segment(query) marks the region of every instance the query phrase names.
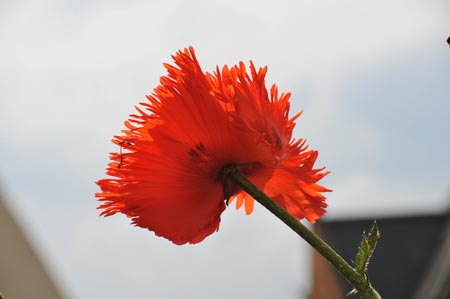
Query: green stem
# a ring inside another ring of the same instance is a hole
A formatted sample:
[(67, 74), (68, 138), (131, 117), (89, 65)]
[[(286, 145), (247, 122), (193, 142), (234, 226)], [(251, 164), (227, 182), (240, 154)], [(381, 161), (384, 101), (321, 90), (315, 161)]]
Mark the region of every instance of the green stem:
[(326, 243), (286, 211), (284, 209), (255, 186), (233, 166), (226, 167), (223, 173), (226, 179), (230, 179), (240, 186), (245, 191), (287, 225), (314, 248), (326, 259), (330, 262), (343, 277), (355, 288), (362, 299), (381, 299), (380, 295), (373, 289), (367, 279), (354, 270), (347, 262)]

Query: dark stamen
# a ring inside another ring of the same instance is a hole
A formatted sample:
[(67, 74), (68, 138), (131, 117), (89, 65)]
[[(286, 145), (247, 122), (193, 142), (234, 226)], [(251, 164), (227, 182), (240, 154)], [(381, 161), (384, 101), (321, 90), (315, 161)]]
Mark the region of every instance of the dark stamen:
[(123, 144), (125, 143), (130, 146), (132, 145), (132, 143), (124, 141), (122, 141), (119, 143), (120, 151), (120, 158), (119, 163), (117, 167), (119, 169), (121, 168), (123, 160), (122, 145)]

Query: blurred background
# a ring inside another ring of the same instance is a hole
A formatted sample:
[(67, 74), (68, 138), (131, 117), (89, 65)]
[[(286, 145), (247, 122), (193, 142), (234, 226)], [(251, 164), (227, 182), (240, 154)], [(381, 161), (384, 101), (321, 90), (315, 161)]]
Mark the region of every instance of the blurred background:
[[(306, 137), (311, 148), (319, 150), (318, 167), (323, 165), (333, 172), (321, 182), (335, 191), (328, 194), (328, 218), (369, 217), (415, 213), (436, 213), (448, 208), (450, 173), (450, 51), (446, 41), (450, 31), (450, 2), (445, 0), (353, 1), (140, 1), (0, 0), (0, 186), (4, 208), (17, 224), (62, 298), (307, 298), (311, 288), (311, 252), (307, 244), (261, 207), (257, 206), (251, 217), (231, 207), (224, 212), (220, 230), (198, 245), (177, 246), (143, 229), (132, 227), (123, 215), (100, 219), (94, 194), (98, 189), (94, 182), (103, 177), (109, 153), (119, 149), (109, 141), (123, 128), (123, 123), (138, 102), (145, 100), (165, 73), (162, 62), (171, 62), (170, 54), (193, 44), (204, 71), (213, 71), (216, 65), (253, 61), (258, 66), (268, 65), (267, 84), (277, 83), (281, 91), (292, 91), (291, 114), (304, 110), (295, 128), (295, 138)], [(22, 259), (18, 251), (9, 251), (1, 260)], [(12, 241), (6, 237), (12, 228), (3, 229), (2, 247)], [(32, 283), (22, 278), (19, 284), (25, 287)], [(0, 280), (0, 292), (9, 286)]]

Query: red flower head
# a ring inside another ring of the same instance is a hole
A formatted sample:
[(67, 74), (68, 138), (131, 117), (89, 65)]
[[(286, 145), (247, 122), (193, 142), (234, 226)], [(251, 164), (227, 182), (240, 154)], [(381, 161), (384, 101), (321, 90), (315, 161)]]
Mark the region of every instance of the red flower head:
[[(243, 62), (229, 69), (226, 65), (212, 74), (202, 72), (192, 47), (174, 55), (175, 66), (164, 64), (169, 74), (160, 78), (160, 84), (148, 98), (125, 123), (126, 129), (121, 136), (116, 136), (112, 141), (125, 149), (124, 153), (112, 153), (107, 173), (114, 178), (102, 179), (97, 182), (103, 192), (95, 194), (103, 204), (98, 208), (103, 210), (101, 215), (108, 216), (120, 212), (130, 217), (135, 225), (148, 229), (176, 244), (197, 243), (219, 229), (220, 215), (225, 209), (222, 169), (233, 164), (254, 184), (299, 220), (303, 218), (313, 222), (325, 213), (325, 198), (320, 192), (330, 191), (316, 183), (328, 173), (313, 167), (318, 155), (317, 151), (307, 150), (304, 139), (292, 140), (294, 121), (300, 114), (289, 119), (289, 93), (279, 95), (275, 84), (268, 93), (265, 84), (266, 67), (257, 70), (251, 61), (249, 75)], [(238, 187), (231, 187), (231, 200), (236, 200), (237, 209), (244, 205), (247, 215), (253, 211), (254, 200)]]

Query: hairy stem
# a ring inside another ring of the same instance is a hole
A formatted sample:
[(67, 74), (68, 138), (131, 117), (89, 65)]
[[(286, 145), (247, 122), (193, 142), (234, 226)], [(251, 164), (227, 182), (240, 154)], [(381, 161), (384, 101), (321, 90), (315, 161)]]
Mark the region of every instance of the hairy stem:
[(257, 201), (271, 212), (287, 225), (314, 248), (326, 259), (330, 262), (343, 277), (355, 288), (362, 299), (381, 299), (380, 295), (373, 289), (367, 279), (354, 270), (347, 262), (326, 243), (286, 211), (284, 209), (255, 186), (233, 166), (226, 167), (223, 173), (226, 179), (232, 180)]

